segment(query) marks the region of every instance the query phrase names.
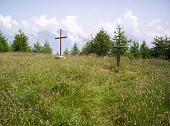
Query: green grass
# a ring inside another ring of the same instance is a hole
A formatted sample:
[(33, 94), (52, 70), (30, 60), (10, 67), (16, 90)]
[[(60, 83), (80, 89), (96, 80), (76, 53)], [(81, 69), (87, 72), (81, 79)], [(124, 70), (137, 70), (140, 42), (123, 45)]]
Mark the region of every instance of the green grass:
[(121, 66), (117, 69), (115, 59), (110, 57), (105, 57), (99, 58), (91, 56), (68, 57), (65, 59), (60, 59), (56, 60), (53, 56), (41, 54), (21, 53), (4, 53), (0, 55), (0, 125), (43, 125), (66, 126), (102, 126), (131, 125), (162, 126), (170, 125), (170, 62), (163, 60), (154, 59), (146, 60), (131, 60), (127, 58), (122, 58)]

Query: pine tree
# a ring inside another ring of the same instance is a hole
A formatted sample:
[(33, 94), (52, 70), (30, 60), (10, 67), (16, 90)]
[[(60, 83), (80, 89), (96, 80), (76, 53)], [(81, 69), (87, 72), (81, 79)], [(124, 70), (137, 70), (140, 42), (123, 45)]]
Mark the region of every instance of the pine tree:
[(94, 39), (93, 45), (89, 45), (92, 46), (92, 51), (93, 49), (94, 53), (96, 53), (97, 56), (104, 56), (108, 54), (110, 50), (111, 46), (111, 42), (110, 37), (107, 33), (108, 32), (104, 31), (103, 27), (97, 34)]
[(135, 58), (139, 58), (140, 57), (139, 44), (137, 41), (133, 40), (132, 41), (132, 46), (130, 48), (131, 55)]
[(146, 59), (144, 58), (149, 58), (150, 56), (150, 51), (148, 47), (149, 46), (147, 46), (145, 41), (144, 40), (140, 47), (140, 52), (141, 58)]
[(121, 54), (123, 54), (128, 50), (128, 46), (127, 48), (128, 44), (127, 37), (125, 35), (125, 31), (124, 33), (123, 26), (122, 28), (119, 24), (116, 28), (116, 31), (113, 33), (115, 34), (113, 38), (114, 41), (113, 42), (112, 47), (113, 45), (112, 49), (112, 53), (116, 52), (114, 50), (116, 49), (113, 47), (118, 46), (125, 46), (125, 48), (121, 48), (120, 51)]
[(66, 48), (64, 52), (64, 55), (69, 55), (70, 53), (67, 48)]
[(77, 44), (75, 42), (74, 45), (70, 53), (72, 55), (79, 55), (80, 54), (80, 50), (78, 48)]
[(94, 40), (93, 39), (89, 41), (84, 45), (84, 47), (82, 49), (81, 53), (82, 55), (86, 55), (91, 54), (95, 52), (94, 49)]
[(166, 59), (170, 59), (170, 38), (167, 37), (165, 50), (165, 57)]
[(9, 46), (7, 41), (3, 35), (2, 34), (1, 32), (0, 35), (0, 52), (8, 52), (9, 50)]
[(38, 41), (35, 43), (34, 44), (34, 48), (32, 50), (33, 52), (40, 53), (42, 52), (42, 48), (43, 48)]
[(42, 49), (42, 53), (50, 53), (51, 55), (52, 51), (52, 50), (48, 42), (46, 41)]
[(167, 36), (158, 36), (160, 37), (156, 36), (154, 39), (154, 43), (153, 41), (154, 46), (151, 50), (151, 54), (153, 57), (158, 58), (170, 59), (170, 38)]
[(19, 33), (15, 35), (15, 38), (13, 42), (12, 47), (13, 51), (17, 51), (26, 52), (31, 50), (28, 44), (28, 37), (20, 30), (19, 29)]

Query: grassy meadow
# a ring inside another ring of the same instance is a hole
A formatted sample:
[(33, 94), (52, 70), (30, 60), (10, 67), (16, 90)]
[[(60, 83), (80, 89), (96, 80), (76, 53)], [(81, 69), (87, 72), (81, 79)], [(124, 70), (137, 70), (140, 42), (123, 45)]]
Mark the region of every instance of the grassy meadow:
[(155, 59), (137, 60), (133, 60), (123, 57), (121, 61), (121, 66), (117, 69), (115, 59), (112, 57), (103, 57), (99, 58), (94, 56), (86, 56), (68, 57), (65, 59), (55, 59), (52, 55), (25, 53), (1, 53), (0, 56), (0, 126), (10, 125), (25, 126), (31, 125), (56, 126), (115, 126), (119, 125), (124, 126), (128, 125), (131, 126), (135, 125), (142, 126), (170, 126), (170, 62), (168, 61)]

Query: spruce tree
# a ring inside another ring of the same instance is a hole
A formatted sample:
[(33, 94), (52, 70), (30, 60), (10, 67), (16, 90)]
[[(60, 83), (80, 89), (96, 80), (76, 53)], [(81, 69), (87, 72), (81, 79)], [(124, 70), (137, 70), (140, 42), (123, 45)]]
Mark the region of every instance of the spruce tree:
[(110, 36), (106, 33), (108, 32), (104, 31), (103, 27), (97, 34), (94, 39), (93, 45), (89, 45), (92, 46), (92, 51), (93, 49), (94, 53), (96, 53), (97, 56), (104, 56), (108, 54), (109, 54), (109, 52), (111, 47), (111, 43)]
[(150, 56), (150, 51), (148, 47), (149, 46), (147, 46), (145, 41), (144, 40), (140, 47), (140, 52), (141, 58), (146, 59), (144, 58), (149, 58)]
[(122, 28), (119, 24), (116, 28), (116, 32), (115, 30), (113, 40), (112, 47), (113, 45), (112, 49), (112, 53), (116, 52), (114, 50), (116, 49), (113, 47), (118, 46), (125, 46), (125, 48), (121, 48), (120, 51), (121, 54), (124, 54), (128, 49), (127, 45), (128, 47), (128, 42), (127, 38), (123, 29), (123, 26)]
[(64, 52), (64, 55), (69, 55), (70, 53), (67, 48), (66, 48)]
[(135, 58), (139, 58), (140, 57), (139, 44), (137, 41), (133, 40), (132, 41), (132, 46), (130, 48), (131, 55)]
[(167, 36), (156, 36), (154, 39), (153, 43), (154, 47), (152, 48), (151, 53), (153, 57), (158, 58), (170, 59), (170, 53), (169, 55), (170, 51), (170, 38)]
[(28, 44), (28, 37), (20, 30), (19, 29), (19, 33), (15, 35), (15, 38), (13, 42), (12, 47), (13, 51), (17, 51), (26, 52), (31, 50)]
[(52, 51), (52, 50), (48, 42), (49, 41), (46, 41), (42, 49), (42, 53), (50, 53), (51, 55)]
[(82, 55), (86, 55), (90, 54), (95, 53), (94, 48), (94, 43), (93, 39), (89, 41), (84, 45), (84, 47), (82, 49), (81, 53)]
[(75, 42), (74, 45), (70, 53), (72, 55), (79, 55), (80, 54), (80, 50), (78, 48), (77, 44)]
[(43, 48), (38, 41), (35, 43), (34, 42), (34, 46), (32, 50), (33, 52), (40, 53), (42, 52), (42, 48)]
[(8, 39), (4, 39), (6, 38), (1, 34), (3, 33), (0, 33), (0, 52), (8, 52), (9, 50), (9, 46), (7, 40)]

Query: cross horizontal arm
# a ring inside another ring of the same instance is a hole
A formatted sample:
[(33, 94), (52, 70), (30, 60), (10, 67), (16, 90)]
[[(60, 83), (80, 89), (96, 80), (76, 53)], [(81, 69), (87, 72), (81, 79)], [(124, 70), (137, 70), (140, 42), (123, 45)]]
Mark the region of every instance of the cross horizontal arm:
[(63, 36), (65, 37), (56, 37), (55, 39), (67, 38), (67, 36)]

